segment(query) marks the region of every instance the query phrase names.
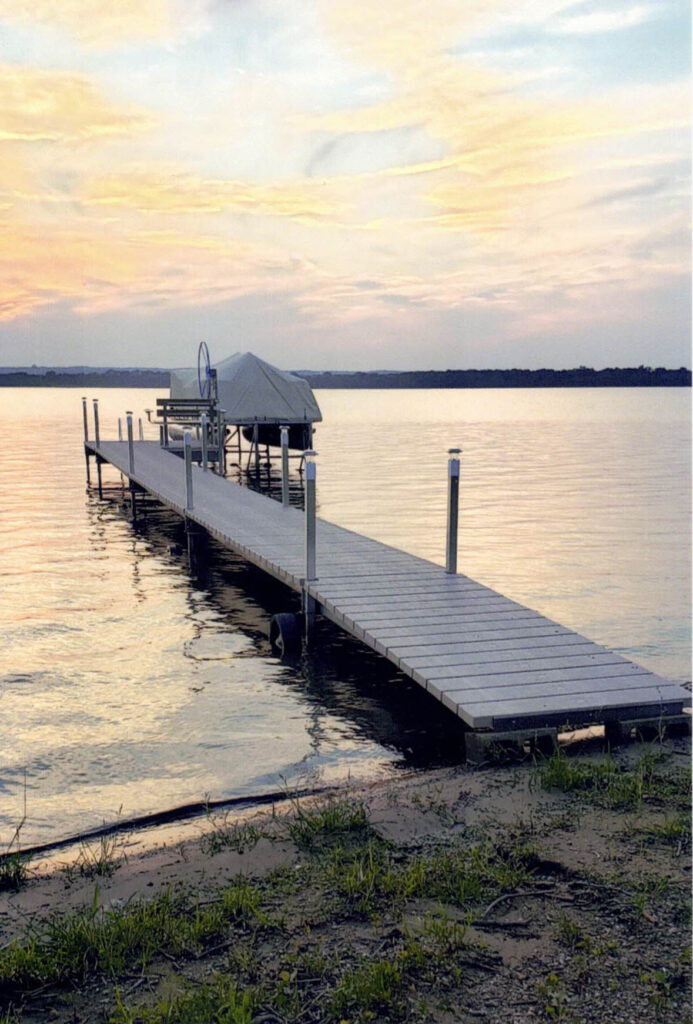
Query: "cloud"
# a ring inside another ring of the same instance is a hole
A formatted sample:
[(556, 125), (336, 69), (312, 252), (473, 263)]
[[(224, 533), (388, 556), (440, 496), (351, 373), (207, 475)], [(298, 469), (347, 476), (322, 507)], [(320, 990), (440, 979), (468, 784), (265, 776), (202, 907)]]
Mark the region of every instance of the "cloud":
[(206, 23), (205, 7), (201, 0), (189, 0), (185, 3), (174, 0), (116, 0), (34, 0), (30, 4), (23, 0), (0, 0), (0, 19), (8, 24), (41, 25), (60, 30), (82, 43), (93, 47), (108, 48), (130, 42), (151, 41), (168, 42), (189, 30), (200, 30)]
[(140, 110), (128, 110), (109, 102), (92, 79), (77, 73), (44, 71), (6, 65), (0, 65), (0, 141), (63, 143), (81, 143), (139, 132), (148, 127), (151, 121)]
[(567, 14), (547, 24), (548, 31), (560, 35), (591, 35), (621, 31), (636, 27), (663, 15), (661, 7), (651, 4), (638, 4), (629, 8), (619, 7), (612, 9), (607, 8), (579, 14)]
[(308, 182), (269, 184), (216, 179), (206, 179), (173, 171), (169, 173), (124, 173), (106, 178), (94, 178), (88, 185), (82, 200), (87, 206), (122, 207), (148, 214), (169, 214), (212, 215), (231, 210), (248, 213), (286, 217), (302, 221), (313, 221), (335, 215), (335, 206), (327, 197), (329, 190), (319, 182)]

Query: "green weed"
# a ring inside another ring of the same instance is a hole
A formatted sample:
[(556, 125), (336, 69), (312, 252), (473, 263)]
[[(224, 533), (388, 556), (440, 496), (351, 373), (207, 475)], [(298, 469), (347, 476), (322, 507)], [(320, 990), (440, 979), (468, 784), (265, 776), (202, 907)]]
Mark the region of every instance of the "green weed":
[(564, 750), (558, 749), (554, 754), (537, 765), (535, 779), (542, 788), (584, 794), (605, 807), (636, 810), (641, 807), (644, 799), (684, 803), (690, 800), (690, 773), (680, 772), (665, 774), (656, 770), (657, 763), (661, 756), (651, 752), (645, 753), (632, 768), (617, 765), (608, 753), (601, 764), (566, 756)]
[(233, 980), (218, 975), (210, 982), (191, 989), (181, 995), (175, 995), (164, 999), (151, 1008), (140, 1007), (134, 1009), (126, 1007), (118, 994), (116, 1011), (110, 1018), (111, 1024), (251, 1024), (258, 1005), (258, 994), (253, 990), (244, 990), (239, 988)]
[(383, 1010), (394, 1016), (401, 1016), (403, 1011), (402, 991), (403, 987), (403, 977), (401, 967), (389, 960), (377, 960), (345, 973), (328, 1002), (327, 1011), (330, 1019), (342, 1021), (345, 1017), (359, 1021), (366, 1020), (373, 1016), (375, 1011)]
[(568, 1013), (566, 1004), (568, 996), (565, 983), (553, 972), (548, 975), (544, 981), (536, 984), (537, 991), (544, 1003), (543, 1008), (545, 1014), (548, 1019), (554, 1021), (566, 1020)]
[(254, 825), (247, 823), (235, 823), (228, 825), (225, 817), (221, 823), (214, 823), (213, 828), (200, 839), (201, 850), (209, 855), (214, 855), (225, 849), (231, 849), (241, 854), (248, 850), (252, 850), (263, 836), (263, 832)]
[(0, 858), (0, 891), (15, 891), (19, 890), (26, 880), (28, 875), (27, 869), (30, 859), (30, 855), (26, 855), (18, 852), (4, 854)]
[(325, 806), (312, 810), (306, 809), (295, 801), (295, 818), (287, 822), (288, 836), (302, 849), (314, 852), (325, 850), (339, 843), (361, 843), (371, 832), (364, 804), (350, 800), (342, 800), (330, 799)]
[(125, 858), (124, 854), (118, 851), (118, 840), (116, 836), (102, 836), (97, 844), (91, 844), (83, 843), (80, 848), (80, 852), (74, 863), (63, 865), (60, 869), (71, 883), (78, 876), (92, 879), (96, 877), (111, 877)]
[(240, 879), (223, 891), (219, 900), (208, 906), (193, 905), (184, 897), (164, 893), (152, 901), (136, 903), (122, 909), (100, 909), (97, 904), (98, 889), (91, 907), (68, 915), (51, 917), (33, 926), (23, 941), (16, 940), (0, 951), (0, 985), (15, 990), (51, 983), (61, 984), (79, 982), (95, 972), (117, 976), (133, 965), (143, 970), (162, 952), (174, 955), (188, 955), (228, 932), (232, 925), (243, 920), (255, 919), (260, 923), (265, 922), (258, 905), (259, 899), (246, 880)]

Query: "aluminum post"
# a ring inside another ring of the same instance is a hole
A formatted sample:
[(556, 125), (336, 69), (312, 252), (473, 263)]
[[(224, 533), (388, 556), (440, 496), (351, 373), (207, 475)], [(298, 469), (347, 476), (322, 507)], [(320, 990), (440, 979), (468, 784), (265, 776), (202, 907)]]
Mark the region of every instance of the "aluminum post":
[(218, 448), (218, 466), (220, 475), (225, 476), (226, 470), (225, 441), (225, 410), (219, 408), (217, 418)]
[(289, 430), (288, 426), (281, 426), (281, 453), (282, 475), (282, 503), (284, 507), (289, 507)]
[(89, 453), (86, 447), (88, 440), (88, 421), (87, 398), (82, 396), (83, 425), (85, 449), (86, 473), (86, 478), (87, 486), (90, 487), (90, 466)]
[(100, 446), (99, 413), (98, 408), (98, 399), (94, 399), (93, 402), (94, 422), (95, 434), (95, 447), (99, 448)]
[(123, 439), (122, 420), (120, 416), (118, 419), (118, 439), (120, 443), (121, 441), (122, 443)]
[(185, 470), (186, 492), (186, 510), (193, 510), (193, 490), (192, 459), (191, 436), (187, 430), (184, 434), (184, 458)]
[(205, 473), (208, 469), (208, 438), (207, 417), (205, 413), (202, 413), (200, 418), (201, 448), (202, 468)]
[(316, 452), (308, 449), (304, 452), (305, 470), (305, 490), (304, 494), (305, 508), (305, 573), (303, 599), (303, 607), (306, 639), (310, 634), (314, 625), (315, 615), (315, 599), (308, 594), (308, 585), (317, 578), (316, 567), (316, 467), (315, 460)]
[(132, 477), (134, 470), (134, 452), (133, 429), (133, 416), (131, 411), (127, 411), (126, 415), (128, 451), (129, 465), (129, 476)]
[(255, 471), (256, 477), (259, 477), (260, 467), (259, 440), (259, 426), (257, 422), (253, 426), (253, 443), (255, 455)]
[(446, 566), (447, 574), (457, 574), (457, 569), (458, 526), (459, 508), (459, 489), (460, 461), (458, 456), (462, 450), (453, 447), (449, 450), (448, 469), (448, 496), (447, 519)]
[(139, 441), (144, 441), (143, 421), (141, 417), (140, 416), (138, 421), (139, 429)]

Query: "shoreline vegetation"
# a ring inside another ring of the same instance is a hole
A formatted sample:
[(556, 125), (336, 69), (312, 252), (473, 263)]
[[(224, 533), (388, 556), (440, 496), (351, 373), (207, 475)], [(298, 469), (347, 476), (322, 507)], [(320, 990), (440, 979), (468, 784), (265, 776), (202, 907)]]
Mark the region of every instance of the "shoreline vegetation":
[(0, 1023), (5, 1024), (218, 1024), (519, 1024), (690, 1024), (690, 738), (678, 736), (606, 750), (603, 739), (595, 736), (568, 744), (538, 761), (434, 769), (303, 799), (289, 793), (270, 808), (214, 810), (141, 852), (131, 832), (87, 842), (47, 864), (0, 857)]
[[(536, 370), (506, 369), (423, 371), (294, 371), (317, 389), (437, 389), (530, 388), (659, 387), (691, 387), (691, 371), (684, 367), (676, 369), (644, 367), (595, 369), (583, 366), (573, 369), (540, 369)], [(164, 369), (100, 368), (61, 369), (32, 367), (31, 370), (3, 368), (0, 372), (0, 387), (86, 387), (153, 388), (169, 386), (169, 371)]]

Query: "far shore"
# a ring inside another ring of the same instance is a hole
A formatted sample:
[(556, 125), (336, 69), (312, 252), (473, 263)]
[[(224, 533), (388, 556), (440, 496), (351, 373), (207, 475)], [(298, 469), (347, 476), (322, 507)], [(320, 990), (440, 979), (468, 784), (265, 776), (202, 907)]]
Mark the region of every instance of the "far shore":
[[(314, 389), (481, 389), (526, 388), (592, 388), (599, 387), (620, 388), (691, 387), (691, 370), (685, 367), (674, 369), (644, 366), (625, 368), (612, 367), (598, 370), (582, 366), (570, 369), (471, 369), (416, 371), (412, 370), (384, 371), (292, 371), (308, 380)], [(68, 387), (169, 388), (169, 371), (165, 369), (95, 368), (66, 369), (37, 367), (30, 370), (5, 368), (0, 371), (0, 387)]]

